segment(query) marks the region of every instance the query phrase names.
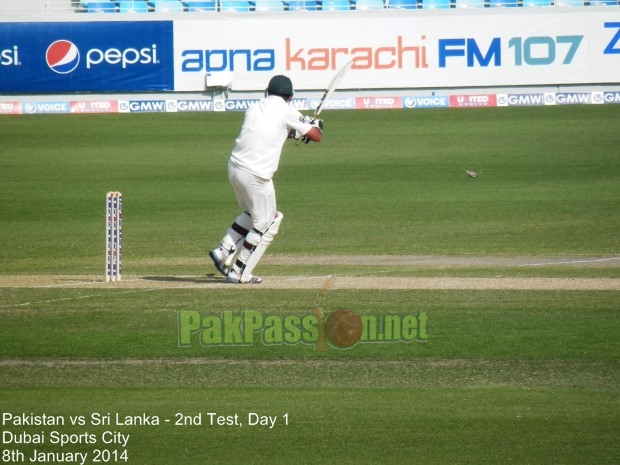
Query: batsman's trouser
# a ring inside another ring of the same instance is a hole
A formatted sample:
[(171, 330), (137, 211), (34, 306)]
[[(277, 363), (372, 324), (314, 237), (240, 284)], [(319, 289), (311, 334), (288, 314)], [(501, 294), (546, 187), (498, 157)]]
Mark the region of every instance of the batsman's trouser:
[(229, 162), (228, 171), (230, 183), (234, 190), (239, 206), (250, 215), (252, 226), (246, 237), (240, 250), (233, 271), (239, 274), (241, 283), (251, 279), (252, 272), (277, 233), (283, 216), (276, 208), (275, 190), (271, 179), (262, 178), (236, 167), (234, 163)]
[(242, 210), (250, 214), (252, 222), (252, 227), (258, 231), (265, 232), (273, 222), (276, 216), (276, 199), (274, 186), (271, 179), (262, 178), (236, 167), (235, 163), (229, 162), (228, 169), (229, 181), (235, 193), (237, 201)]

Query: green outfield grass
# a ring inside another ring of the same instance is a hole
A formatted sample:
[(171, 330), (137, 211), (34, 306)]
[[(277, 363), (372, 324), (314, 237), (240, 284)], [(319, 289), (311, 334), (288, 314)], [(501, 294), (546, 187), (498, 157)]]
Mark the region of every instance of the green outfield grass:
[[(78, 290), (14, 290), (2, 293), (5, 308), (1, 309), (0, 351), (9, 362), (1, 365), (1, 411), (7, 412), (89, 417), (94, 413), (124, 416), (159, 416), (161, 424), (156, 426), (14, 427), (4, 430), (73, 434), (118, 431), (131, 436), (127, 446), (109, 448), (128, 451), (130, 463), (163, 464), (183, 458), (187, 463), (326, 463), (428, 463), (437, 464), (514, 463), (613, 463), (617, 460), (618, 348), (617, 292), (429, 291), (390, 292), (333, 290), (325, 309), (353, 308), (360, 313), (373, 315), (426, 312), (430, 315), (428, 342), (367, 344), (321, 354), (308, 345), (232, 347), (203, 347), (196, 341), (188, 348), (177, 347), (177, 311), (189, 308), (213, 314), (229, 309), (257, 309), (269, 314), (308, 314), (314, 291), (172, 291), (100, 292), (97, 296)], [(274, 428), (247, 425), (249, 412), (279, 417)], [(210, 426), (208, 413), (226, 416), (238, 415), (243, 426)], [(202, 425), (175, 426), (178, 416), (201, 417)], [(93, 452), (94, 445), (48, 449)], [(18, 446), (28, 456), (35, 446)]]
[[(347, 350), (315, 351), (313, 343), (263, 345), (259, 334), (254, 345), (202, 346), (196, 331), (189, 347), (179, 347), (179, 312), (196, 311), (202, 316), (254, 311), (277, 317), (310, 315), (318, 289), (267, 289), (232, 286), (183, 289), (104, 286), (85, 288), (71, 284), (0, 288), (0, 405), (3, 463), (28, 463), (34, 451), (88, 453), (87, 464), (164, 465), (173, 463), (228, 465), (253, 464), (608, 465), (619, 462), (620, 291), (556, 290), (396, 290), (338, 288), (338, 277), (437, 277), (620, 278), (618, 261), (595, 267), (584, 263), (537, 266), (540, 257), (582, 259), (619, 257), (620, 200), (619, 105), (492, 109), (325, 112), (326, 130), (322, 144), (287, 145), (275, 183), (285, 222), (266, 256), (273, 258), (292, 256), (416, 255), (453, 257), (532, 258), (532, 264), (422, 265), (286, 264), (269, 263), (259, 268), (266, 281), (274, 276), (323, 277), (336, 274), (336, 285), (322, 304), (326, 313), (348, 308), (363, 316), (428, 315), (428, 337), (425, 341), (360, 343)], [(124, 196), (123, 261), (125, 277), (147, 275), (152, 282), (200, 278), (215, 271), (206, 258), (238, 211), (226, 179), (226, 162), (243, 116), (239, 113), (15, 116), (0, 118), (0, 277), (39, 275), (104, 275), (105, 192), (119, 189)], [(62, 426), (13, 425), (4, 415), (62, 415), (68, 423)], [(95, 444), (51, 445), (53, 433), (96, 436)], [(160, 425), (115, 425), (115, 415), (159, 417)], [(278, 417), (274, 427), (248, 425), (248, 413)], [(243, 425), (209, 425), (209, 413), (238, 418)], [(46, 435), (43, 445), (6, 440), (24, 433)], [(127, 445), (102, 443), (106, 430), (130, 436)], [(94, 460), (95, 448), (128, 454)], [(92, 414), (111, 415), (111, 425), (93, 424)], [(200, 415), (201, 425), (174, 425), (180, 417), (187, 424)], [(70, 425), (69, 416), (84, 416), (84, 425)], [(465, 169), (480, 172), (477, 178), (467, 177)]]
[[(452, 110), (327, 112), (324, 143), (300, 147), (288, 144), (275, 180), (280, 210), (286, 214), (281, 233), (270, 254), (428, 254), (607, 255), (619, 252), (620, 157), (616, 156), (620, 140), (617, 124), (620, 108), (609, 106), (593, 106)], [(127, 260), (164, 257), (203, 257), (220, 238), (238, 209), (226, 179), (226, 162), (243, 115), (239, 113), (176, 114), (29, 116), (2, 119), (0, 167), (3, 174), (0, 258), (4, 263), (3, 272), (98, 273), (104, 234), (104, 195), (110, 189), (124, 193), (124, 247)], [(467, 168), (481, 173), (475, 180), (464, 174)]]

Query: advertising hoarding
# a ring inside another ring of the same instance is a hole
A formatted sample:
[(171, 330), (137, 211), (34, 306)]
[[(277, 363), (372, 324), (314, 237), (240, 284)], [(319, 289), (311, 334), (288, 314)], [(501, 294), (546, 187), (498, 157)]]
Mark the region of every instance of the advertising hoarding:
[(119, 22), (107, 21), (103, 22), (66, 22), (0, 23), (0, 93), (47, 93), (165, 91), (174, 90), (172, 33), (174, 24), (170, 21)]

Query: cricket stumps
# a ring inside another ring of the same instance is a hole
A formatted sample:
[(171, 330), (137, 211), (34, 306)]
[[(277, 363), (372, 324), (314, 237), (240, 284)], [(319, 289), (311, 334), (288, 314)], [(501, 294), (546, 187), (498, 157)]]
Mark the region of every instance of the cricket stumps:
[(106, 196), (106, 267), (105, 282), (121, 281), (122, 225), (122, 194), (119, 192), (108, 192)]

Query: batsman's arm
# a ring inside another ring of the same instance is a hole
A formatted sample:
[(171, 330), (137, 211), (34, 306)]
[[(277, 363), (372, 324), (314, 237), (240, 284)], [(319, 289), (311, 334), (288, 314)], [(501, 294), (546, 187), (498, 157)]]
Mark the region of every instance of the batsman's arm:
[(309, 143), (310, 141), (319, 142), (322, 140), (323, 126), (323, 121), (319, 119), (306, 116), (305, 118), (307, 122), (311, 124), (312, 128), (302, 135), (297, 132), (290, 137), (296, 138), (296, 145), (300, 145), (303, 143)]
[[(320, 143), (323, 138), (323, 120), (317, 119), (310, 116), (304, 116), (300, 118), (303, 124), (301, 126), (297, 125), (295, 128), (290, 130), (288, 136), (291, 139), (295, 139), (295, 144), (300, 145), (303, 143), (307, 143), (311, 141)], [(309, 125), (311, 129), (307, 129)]]
[(322, 139), (322, 124), (320, 125), (315, 125), (303, 136), (302, 140), (307, 143), (307, 142), (311, 141), (316, 142), (320, 142)]

